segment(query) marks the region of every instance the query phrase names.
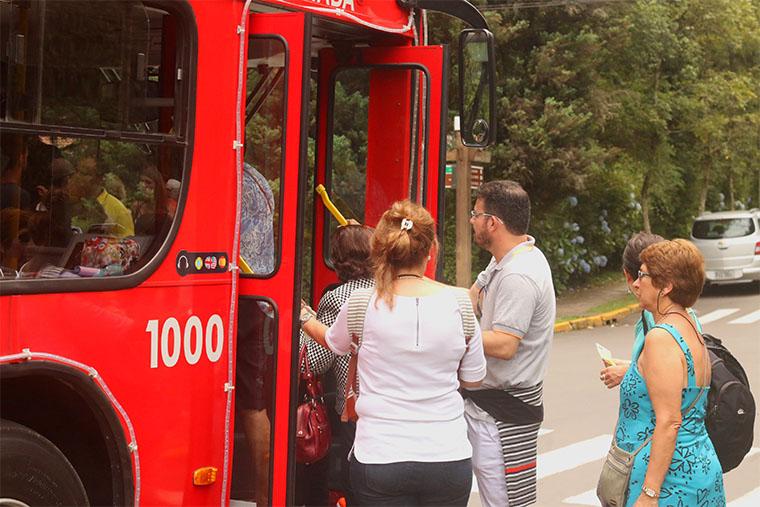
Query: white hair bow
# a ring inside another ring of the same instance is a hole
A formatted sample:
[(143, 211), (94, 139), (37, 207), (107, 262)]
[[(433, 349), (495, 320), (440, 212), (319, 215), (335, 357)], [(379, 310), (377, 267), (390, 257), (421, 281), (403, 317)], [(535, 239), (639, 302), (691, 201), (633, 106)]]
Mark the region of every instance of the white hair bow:
[(413, 221), (409, 219), (405, 218), (401, 220), (400, 229), (403, 230), (411, 230), (413, 226)]

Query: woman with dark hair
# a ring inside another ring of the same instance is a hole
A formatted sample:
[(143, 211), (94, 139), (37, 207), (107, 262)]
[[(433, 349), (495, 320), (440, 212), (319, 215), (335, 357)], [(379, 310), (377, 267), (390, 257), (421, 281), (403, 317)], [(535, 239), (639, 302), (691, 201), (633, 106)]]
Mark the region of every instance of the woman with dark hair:
[(472, 476), (472, 449), (467, 438), (463, 399), (457, 391), (460, 386), (477, 387), (485, 376), (486, 365), (479, 328), (475, 324), (471, 337), (465, 336), (465, 322), (475, 322), (467, 290), (447, 286), (425, 277), (428, 262), (437, 250), (434, 220), (423, 207), (407, 200), (394, 203), (382, 216), (373, 235), (371, 255), (376, 285), (375, 290), (358, 292), (341, 309), (336, 320), (328, 330), (304, 313), (303, 330), (339, 355), (348, 353), (352, 343), (348, 322), (349, 304), (368, 296), (357, 366), (360, 391), (355, 405), (358, 416), (350, 473), (353, 497), (358, 505), (466, 505), (470, 495)]
[[(298, 465), (296, 503), (308, 505), (327, 505), (328, 483), (336, 489), (345, 493), (350, 503), (350, 494), (347, 455), (353, 443), (356, 426), (354, 422), (340, 422), (339, 417), (343, 410), (344, 392), (348, 369), (349, 354), (337, 355), (332, 351), (311, 339), (302, 331), (300, 335), (300, 347), (307, 346), (307, 357), (311, 371), (316, 374), (326, 374), (330, 372), (334, 381), (336, 395), (335, 406), (336, 417), (332, 417), (333, 427), (333, 439), (339, 444), (330, 449), (342, 455), (332, 455), (312, 465)], [(370, 259), (370, 242), (372, 235), (372, 228), (357, 224), (350, 224), (338, 228), (332, 235), (330, 243), (330, 258), (340, 282), (327, 288), (321, 298), (315, 315), (317, 320), (326, 326), (333, 325), (341, 308), (355, 290), (361, 288), (370, 288), (374, 286), (372, 265)], [(336, 477), (327, 478), (328, 460), (336, 465), (330, 469), (336, 469)]]
[[(641, 265), (640, 254), (649, 245), (665, 240), (662, 236), (641, 231), (632, 236), (627, 243), (622, 256), (623, 272), (629, 291), (639, 298), (634, 288), (634, 283), (638, 276), (638, 272)], [(612, 364), (605, 363), (605, 367), (600, 372), (600, 379), (609, 389), (619, 385), (630, 364), (630, 360), (612, 358)], [(650, 311), (642, 310), (641, 315), (635, 326), (634, 350), (638, 343), (644, 339), (645, 331), (655, 325)]]
[(168, 198), (162, 175), (154, 165), (146, 165), (142, 170), (132, 206), (132, 214), (135, 221), (135, 234), (140, 235), (158, 235), (170, 219), (167, 208)]
[(633, 288), (643, 308), (651, 313), (655, 324), (635, 346), (631, 363), (621, 384), (619, 417), (615, 433), (615, 445), (623, 451), (635, 454), (627, 491), (626, 506), (644, 507), (658, 505), (659, 498), (666, 499), (668, 505), (726, 505), (721, 466), (705, 426), (707, 399), (711, 376), (709, 355), (701, 334), (699, 322), (686, 310), (698, 300), (704, 284), (704, 260), (698, 249), (686, 239), (655, 242), (640, 253), (641, 263)]
[[(638, 298), (638, 293), (635, 284), (641, 264), (640, 253), (649, 246), (667, 240), (658, 234), (642, 232), (636, 234), (629, 239), (622, 255), (623, 271), (629, 291)], [(630, 365), (630, 360), (612, 358), (612, 365), (606, 364), (600, 372), (600, 379), (609, 389), (619, 385)], [(633, 351), (640, 348), (646, 334), (655, 324), (653, 314), (646, 309), (642, 309), (640, 317), (635, 325), (635, 333)], [(687, 308), (688, 313), (697, 324), (701, 333), (701, 327), (692, 308)]]

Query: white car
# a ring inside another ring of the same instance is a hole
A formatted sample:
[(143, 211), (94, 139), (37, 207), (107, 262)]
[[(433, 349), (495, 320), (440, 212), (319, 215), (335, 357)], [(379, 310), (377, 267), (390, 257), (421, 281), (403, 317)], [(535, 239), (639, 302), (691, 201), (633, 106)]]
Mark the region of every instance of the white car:
[(700, 250), (705, 258), (706, 284), (730, 283), (750, 281), (760, 282), (760, 208), (746, 211), (707, 212), (697, 218), (692, 226), (691, 239)]

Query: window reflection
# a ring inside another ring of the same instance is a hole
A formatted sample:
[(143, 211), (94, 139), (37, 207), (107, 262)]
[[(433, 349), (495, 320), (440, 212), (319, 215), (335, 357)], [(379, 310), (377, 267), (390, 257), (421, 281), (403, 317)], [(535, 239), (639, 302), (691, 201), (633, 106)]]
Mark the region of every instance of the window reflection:
[(62, 125), (102, 129), (147, 132), (171, 132), (177, 43), (166, 35), (174, 32), (176, 20), (166, 12), (138, 1), (100, 2), (69, 0), (27, 1), (11, 0), (0, 3), (0, 52), (3, 56), (2, 67), (2, 82), (3, 96), (0, 102), (0, 117), (8, 121)]
[(279, 226), (280, 184), (283, 165), (283, 129), (284, 125), (286, 52), (284, 44), (280, 39), (254, 37), (250, 39), (247, 78), (246, 111), (246, 148), (243, 172), (243, 194), (241, 224), (241, 255), (255, 275), (265, 276), (273, 273), (280, 249)]

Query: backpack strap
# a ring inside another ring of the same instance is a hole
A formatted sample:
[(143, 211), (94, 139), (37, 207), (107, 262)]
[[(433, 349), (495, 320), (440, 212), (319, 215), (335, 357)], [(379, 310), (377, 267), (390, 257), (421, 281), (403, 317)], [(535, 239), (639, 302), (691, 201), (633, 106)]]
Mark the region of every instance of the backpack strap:
[(466, 344), (469, 345), (469, 342), (475, 334), (476, 319), (469, 294), (463, 290), (455, 289), (455, 294), (460, 311), (460, 313), (462, 320), (462, 326)]
[(345, 399), (341, 422), (355, 421), (359, 418), (355, 410), (356, 401), (359, 394), (359, 381), (357, 372), (358, 364), (358, 352), (361, 346), (366, 315), (375, 288), (364, 288), (354, 290), (348, 298), (347, 319), (348, 330), (352, 340), (344, 395)]
[(352, 346), (351, 344), (352, 353), (357, 353), (360, 347), (363, 335), (364, 325), (367, 311), (371, 298), (374, 293), (374, 288), (361, 288), (353, 291), (349, 297), (348, 302), (348, 313), (347, 318), (348, 330), (352, 340)]
[(649, 332), (650, 328), (646, 313), (645, 314), (646, 310), (642, 310), (641, 312), (641, 316), (642, 328), (645, 336), (648, 332)]

